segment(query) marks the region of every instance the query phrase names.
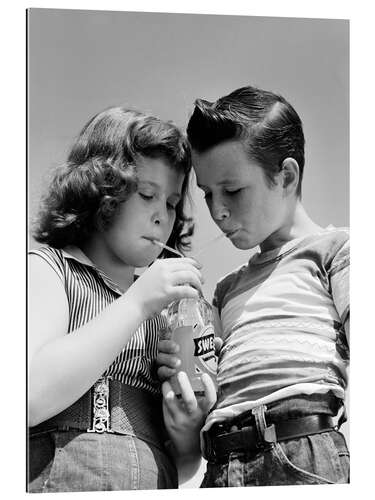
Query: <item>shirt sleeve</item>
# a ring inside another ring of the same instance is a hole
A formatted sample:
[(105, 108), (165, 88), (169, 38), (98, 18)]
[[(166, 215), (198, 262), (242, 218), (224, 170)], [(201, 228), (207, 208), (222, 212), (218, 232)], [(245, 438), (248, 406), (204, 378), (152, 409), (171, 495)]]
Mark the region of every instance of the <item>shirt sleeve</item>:
[(221, 320), (217, 307), (213, 306), (213, 312), (214, 324), (214, 328), (215, 336), (223, 338), (222, 337), (222, 332), (223, 334), (222, 328), (222, 324)]
[(349, 287), (350, 252), (350, 245), (348, 239), (339, 250), (333, 259), (329, 273), (329, 276), (331, 292), (335, 306), (337, 310), (342, 323), (343, 325), (349, 317), (350, 306)]
[(55, 272), (61, 281), (65, 288), (66, 282), (64, 268), (63, 259), (61, 255), (61, 251), (54, 249), (51, 247), (41, 247), (38, 249), (30, 250), (27, 255), (36, 255), (43, 259)]

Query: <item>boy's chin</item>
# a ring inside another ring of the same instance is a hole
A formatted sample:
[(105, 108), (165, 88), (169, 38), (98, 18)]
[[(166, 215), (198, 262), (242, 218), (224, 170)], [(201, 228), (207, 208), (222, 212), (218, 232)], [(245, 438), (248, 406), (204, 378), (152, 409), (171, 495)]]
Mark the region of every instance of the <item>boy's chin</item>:
[(250, 250), (258, 246), (260, 244), (258, 243), (253, 241), (247, 240), (244, 238), (237, 238), (239, 239), (235, 239), (231, 240), (231, 242), (235, 248), (242, 250)]
[(245, 250), (247, 250), (251, 248), (250, 244), (252, 244), (244, 238), (238, 237), (239, 238), (235, 238), (231, 239), (231, 242), (234, 247), (238, 249)]

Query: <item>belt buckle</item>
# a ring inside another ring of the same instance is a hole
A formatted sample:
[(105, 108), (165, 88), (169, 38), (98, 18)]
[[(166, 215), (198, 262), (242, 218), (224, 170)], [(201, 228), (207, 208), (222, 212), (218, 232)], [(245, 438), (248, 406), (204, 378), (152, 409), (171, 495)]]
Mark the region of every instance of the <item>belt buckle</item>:
[(276, 443), (277, 441), (276, 429), (274, 424), (271, 424), (271, 425), (265, 428), (264, 430), (264, 434), (263, 438), (266, 443)]
[(90, 429), (87, 429), (87, 432), (103, 433), (106, 432), (113, 432), (110, 427), (109, 393), (109, 381), (113, 378), (109, 376), (105, 376), (98, 379), (95, 383), (92, 389), (92, 425)]

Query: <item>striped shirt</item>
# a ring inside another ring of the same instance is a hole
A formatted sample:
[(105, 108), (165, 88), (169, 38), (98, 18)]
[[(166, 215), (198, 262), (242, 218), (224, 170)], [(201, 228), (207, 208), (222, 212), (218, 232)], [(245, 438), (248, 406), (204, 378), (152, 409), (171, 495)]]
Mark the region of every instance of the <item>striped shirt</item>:
[(311, 236), (292, 240), (278, 249), (256, 254), (247, 263), (220, 280), (216, 289), (213, 304), (217, 309), (223, 342), (218, 364), (218, 399), (216, 408), (208, 417), (206, 429), (214, 422), (235, 416), (256, 406), (303, 394), (324, 394), (331, 391), (340, 399), (344, 399), (347, 384), (348, 348), (344, 325), (349, 315), (349, 231), (331, 227)]
[[(46, 261), (56, 273), (64, 287), (68, 302), (69, 310), (69, 325), (67, 333), (71, 333), (83, 326), (117, 298), (123, 294), (123, 290), (91, 262), (79, 248), (72, 246), (60, 249), (45, 246), (36, 250), (32, 250), (28, 253), (37, 255)], [(160, 383), (154, 375), (154, 363), (157, 353), (158, 332), (164, 325), (163, 317), (159, 315), (143, 322), (123, 348), (121, 352), (108, 368), (103, 375), (109, 375), (125, 384), (141, 389), (147, 390), (154, 394), (160, 394)]]

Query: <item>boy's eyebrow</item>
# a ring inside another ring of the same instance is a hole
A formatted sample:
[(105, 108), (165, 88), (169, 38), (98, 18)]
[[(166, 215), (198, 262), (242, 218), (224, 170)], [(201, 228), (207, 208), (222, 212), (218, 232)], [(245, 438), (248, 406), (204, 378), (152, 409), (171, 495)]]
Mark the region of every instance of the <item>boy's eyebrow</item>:
[(223, 180), (219, 182), (218, 181), (218, 185), (229, 184), (238, 182), (238, 179), (234, 178), (228, 178)]
[[(223, 180), (222, 180), (217, 183), (218, 186), (224, 185), (233, 184), (240, 182), (240, 180), (235, 178), (228, 178)], [(197, 183), (197, 185), (200, 189), (207, 187), (204, 185), (200, 185), (202, 184)]]

